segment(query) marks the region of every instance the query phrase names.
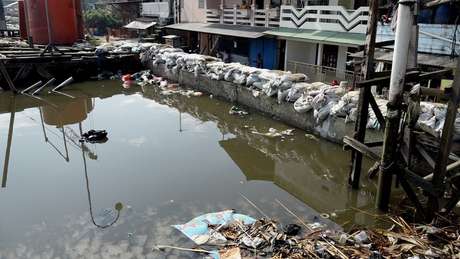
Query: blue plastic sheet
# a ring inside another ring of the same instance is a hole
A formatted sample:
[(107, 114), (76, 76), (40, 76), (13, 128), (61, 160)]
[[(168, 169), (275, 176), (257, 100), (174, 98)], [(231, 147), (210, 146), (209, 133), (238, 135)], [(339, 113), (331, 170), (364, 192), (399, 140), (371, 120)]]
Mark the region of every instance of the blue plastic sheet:
[(209, 228), (209, 225), (216, 225), (220, 226), (229, 224), (235, 221), (239, 221), (241, 223), (245, 225), (252, 224), (256, 221), (255, 219), (246, 215), (234, 213), (232, 210), (227, 210), (225, 211), (205, 214), (197, 217), (186, 223), (181, 225), (173, 225), (173, 227), (179, 230), (186, 236), (193, 241), (198, 245), (206, 244), (206, 243), (210, 244), (221, 241), (226, 242), (225, 238), (217, 232)]

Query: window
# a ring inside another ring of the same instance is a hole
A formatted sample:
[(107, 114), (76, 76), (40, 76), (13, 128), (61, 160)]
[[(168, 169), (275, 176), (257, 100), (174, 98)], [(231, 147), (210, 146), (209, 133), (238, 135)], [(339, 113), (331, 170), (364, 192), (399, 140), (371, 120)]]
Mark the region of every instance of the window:
[(205, 8), (205, 2), (204, 1), (206, 0), (198, 0), (198, 8), (203, 9)]

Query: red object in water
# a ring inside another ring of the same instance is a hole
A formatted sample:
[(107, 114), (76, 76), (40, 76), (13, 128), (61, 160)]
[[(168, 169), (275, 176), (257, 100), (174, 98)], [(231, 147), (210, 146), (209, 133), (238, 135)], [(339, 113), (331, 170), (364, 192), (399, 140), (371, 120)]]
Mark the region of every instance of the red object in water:
[(81, 6), (80, 0), (25, 0), (28, 17), (29, 30), (35, 44), (47, 44), (51, 43), (55, 44), (70, 45), (82, 38), (81, 35), (82, 31)]
[(28, 35), (27, 34), (27, 30), (25, 13), (25, 9), (24, 0), (19, 0), (18, 3), (19, 20), (20, 34), (21, 39), (27, 39)]
[(131, 74), (127, 74), (122, 76), (122, 80), (123, 82), (127, 82), (132, 80), (132, 78)]

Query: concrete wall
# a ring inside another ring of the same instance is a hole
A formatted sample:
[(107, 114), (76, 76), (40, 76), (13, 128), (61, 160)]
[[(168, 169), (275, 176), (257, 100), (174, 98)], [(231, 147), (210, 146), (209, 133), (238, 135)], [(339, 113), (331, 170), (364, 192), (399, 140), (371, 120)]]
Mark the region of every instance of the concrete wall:
[(181, 1), (181, 23), (190, 23), (194, 22), (205, 23), (206, 21), (206, 5), (205, 3), (205, 8), (199, 8), (199, 0), (178, 0), (176, 1)]
[(347, 54), (346, 54), (348, 47), (343, 46), (339, 46), (338, 50), (337, 63), (337, 67), (336, 65), (337, 71), (337, 75), (339, 76), (344, 75), (344, 73), (346, 69), (346, 64)]
[[(245, 87), (240, 86), (230, 82), (212, 80), (202, 74), (195, 78), (193, 73), (181, 70), (176, 74), (169, 70), (163, 65), (153, 66), (151, 62), (148, 65), (155, 75), (165, 77), (182, 85), (191, 88), (211, 94), (215, 97), (245, 106), (258, 111), (266, 115), (279, 120), (287, 124), (314, 134), (333, 142), (341, 144), (345, 135), (352, 135), (354, 126), (353, 122), (346, 124), (343, 118), (330, 117), (320, 125), (316, 125), (312, 111), (307, 113), (299, 113), (294, 110), (292, 103), (285, 102), (278, 104), (276, 99), (262, 94), (257, 97), (253, 96), (252, 91)], [(373, 140), (376, 134), (368, 131)]]
[(293, 41), (287, 40), (286, 43), (286, 54), (285, 63), (286, 61), (285, 67), (288, 67), (286, 63), (290, 61), (303, 62), (301, 63), (315, 64), (316, 60), (316, 56), (317, 44), (297, 41)]

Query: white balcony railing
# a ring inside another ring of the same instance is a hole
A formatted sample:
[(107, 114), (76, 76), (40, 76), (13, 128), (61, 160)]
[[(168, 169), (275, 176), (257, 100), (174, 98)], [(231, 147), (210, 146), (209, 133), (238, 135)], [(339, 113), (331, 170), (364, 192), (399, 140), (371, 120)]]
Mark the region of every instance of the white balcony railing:
[(361, 7), (356, 10), (347, 10), (342, 6), (306, 6), (302, 9), (298, 9), (292, 6), (286, 5), (281, 6), (281, 14), (280, 27), (294, 28), (299, 29), (306, 29), (330, 31), (361, 33), (365, 33), (367, 26), (369, 7)]
[(271, 27), (278, 27), (280, 22), (279, 9), (275, 8), (257, 9), (253, 6), (249, 9), (239, 9), (236, 5), (232, 8), (207, 9), (206, 13), (206, 17), (207, 23), (219, 23), (223, 24), (244, 25), (250, 26)]

